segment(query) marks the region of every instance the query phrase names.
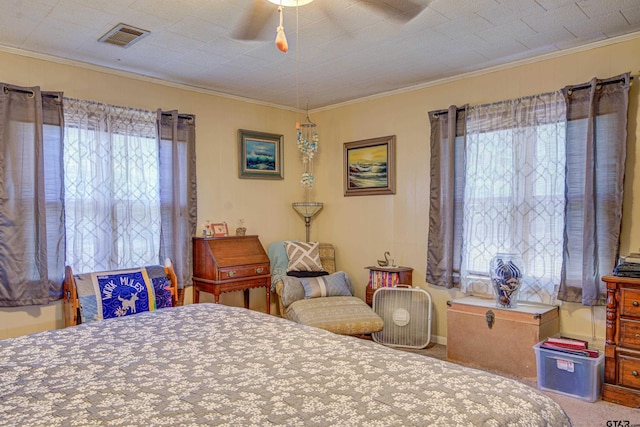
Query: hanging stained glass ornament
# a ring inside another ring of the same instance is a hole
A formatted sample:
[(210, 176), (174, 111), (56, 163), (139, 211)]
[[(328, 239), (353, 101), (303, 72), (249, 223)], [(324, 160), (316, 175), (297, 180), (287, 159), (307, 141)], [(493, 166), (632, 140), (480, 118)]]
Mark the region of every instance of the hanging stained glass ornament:
[(313, 159), (318, 150), (318, 136), (316, 124), (310, 121), (308, 114), (307, 114), (305, 122), (297, 125), (297, 147), (301, 154), (303, 169), (301, 181), (302, 185), (312, 189), (314, 181), (313, 166)]

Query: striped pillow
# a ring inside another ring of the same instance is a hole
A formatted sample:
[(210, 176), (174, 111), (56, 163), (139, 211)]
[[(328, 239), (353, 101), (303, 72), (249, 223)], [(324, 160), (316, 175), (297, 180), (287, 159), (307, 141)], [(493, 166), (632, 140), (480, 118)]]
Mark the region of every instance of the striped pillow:
[(287, 271), (324, 271), (320, 260), (319, 251), (319, 246), (317, 242), (300, 242), (286, 241), (284, 242), (289, 262)]
[(345, 272), (338, 272), (333, 274), (311, 278), (299, 278), (305, 292), (305, 299), (334, 296), (352, 296), (352, 295), (347, 282), (349, 280)]

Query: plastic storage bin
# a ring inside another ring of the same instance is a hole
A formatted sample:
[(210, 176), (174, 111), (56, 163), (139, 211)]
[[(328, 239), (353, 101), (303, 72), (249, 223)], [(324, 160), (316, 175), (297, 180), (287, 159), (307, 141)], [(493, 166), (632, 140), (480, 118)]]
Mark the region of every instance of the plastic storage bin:
[(536, 354), (537, 375), (538, 389), (547, 390), (577, 398), (589, 402), (593, 402), (599, 399), (604, 375), (604, 355), (602, 351), (598, 358), (586, 357), (564, 353), (540, 347), (541, 342), (533, 346)]

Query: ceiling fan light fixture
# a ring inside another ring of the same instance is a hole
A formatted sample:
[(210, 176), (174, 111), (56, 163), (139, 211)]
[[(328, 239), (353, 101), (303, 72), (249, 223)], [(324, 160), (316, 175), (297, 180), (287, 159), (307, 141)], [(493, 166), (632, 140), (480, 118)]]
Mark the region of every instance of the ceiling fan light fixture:
[(314, 0), (267, 0), (270, 2), (277, 5), (286, 7), (290, 7), (303, 6), (312, 2)]

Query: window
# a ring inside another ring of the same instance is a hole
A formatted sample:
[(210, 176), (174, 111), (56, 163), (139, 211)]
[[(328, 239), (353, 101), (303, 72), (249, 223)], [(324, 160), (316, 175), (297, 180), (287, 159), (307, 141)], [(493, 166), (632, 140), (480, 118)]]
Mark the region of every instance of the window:
[(59, 92), (41, 92), (38, 87), (24, 88), (0, 83), (0, 107), (6, 113), (0, 119), (0, 142), (6, 146), (5, 155), (0, 161), (0, 169), (4, 178), (0, 186), (0, 241), (11, 243), (0, 247), (0, 305), (9, 307), (47, 304), (61, 298), (65, 264), (71, 266), (76, 273), (133, 267), (162, 263), (165, 257), (172, 259), (181, 289), (191, 284), (191, 238), (196, 232), (197, 200), (195, 166), (195, 116), (178, 112), (146, 111), (66, 98)]
[(622, 212), (622, 188), (626, 150), (628, 96), (630, 76), (626, 73), (606, 80), (593, 79), (589, 83), (565, 88), (561, 91), (462, 109), (452, 106), (446, 111), (430, 112), (431, 134), (431, 189), (426, 281), (435, 285), (449, 287), (460, 286), (461, 291), (492, 295), (488, 270), (490, 259), (498, 252), (518, 252), (525, 262), (524, 285), (520, 300), (551, 303), (557, 299), (589, 305), (600, 305), (605, 302), (600, 277), (613, 271), (618, 253)]
[[(562, 94), (548, 94), (545, 106), (554, 105), (553, 111), (544, 111), (542, 123), (512, 123), (509, 128), (476, 132), (484, 125), (474, 122), (483, 118), (472, 107), (466, 122), (468, 132), (464, 149), (466, 164), (463, 175), (464, 179), (462, 249), (461, 271), (462, 275), (461, 290), (472, 293), (491, 296), (492, 292), (488, 268), (491, 259), (497, 252), (515, 252), (521, 255), (525, 264), (524, 279), (520, 299), (539, 302), (552, 303), (560, 278), (562, 265), (564, 217), (565, 127)], [(517, 115), (519, 110), (528, 108), (527, 103), (502, 103), (502, 107), (509, 110), (509, 116)], [(552, 114), (554, 123), (548, 123)]]

